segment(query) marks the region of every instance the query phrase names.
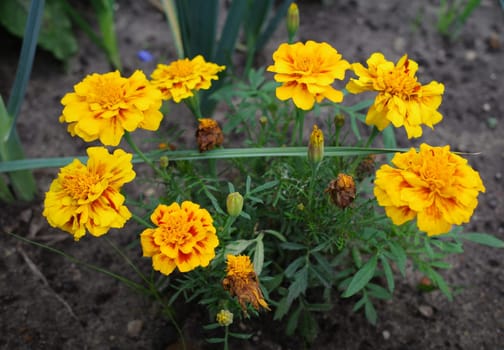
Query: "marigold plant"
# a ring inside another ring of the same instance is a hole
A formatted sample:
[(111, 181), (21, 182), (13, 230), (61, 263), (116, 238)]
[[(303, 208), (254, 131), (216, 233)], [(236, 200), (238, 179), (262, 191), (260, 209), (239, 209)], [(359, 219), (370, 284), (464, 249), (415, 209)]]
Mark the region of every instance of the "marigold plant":
[(449, 146), (441, 147), (433, 147), (423, 143), (418, 153), (414, 148), (405, 153), (397, 153), (392, 160), (395, 168), (384, 164), (376, 173), (374, 193), (380, 205), (385, 207), (386, 213), (397, 226), (415, 218), (417, 219), (418, 228), (430, 235), (437, 235), (449, 232), (453, 224), (460, 225), (469, 221), (478, 203), (477, 199), (479, 192), (485, 192), (485, 188), (478, 173), (467, 164), (467, 160), (451, 152)]
[(91, 147), (86, 150), (89, 157), (87, 164), (82, 164), (80, 160), (76, 159), (70, 164), (60, 169), (58, 176), (52, 183), (45, 197), (43, 214), (51, 226), (61, 229), (73, 235), (75, 240), (79, 240), (87, 231), (94, 236), (100, 236), (105, 234), (112, 228), (122, 228), (127, 220), (131, 218), (131, 213), (124, 204), (125, 198), (120, 192), (121, 187), (135, 178), (135, 173), (132, 168), (132, 155), (118, 149), (111, 154), (103, 147)]
[(441, 103), (445, 85), (433, 81), (426, 85), (421, 85), (417, 80), (416, 73), (419, 65), (405, 55), (395, 64), (386, 60), (382, 53), (373, 53), (367, 61), (368, 69), (360, 63), (352, 63), (352, 69), (359, 78), (357, 79), (352, 78), (345, 88), (351, 93), (356, 94), (368, 91), (374, 91), (379, 92), (373, 104), (369, 109), (366, 116), (366, 124), (375, 126), (381, 131), (391, 123), (396, 127), (404, 127), (407, 133), (408, 138), (416, 138), (422, 135), (421, 125), (426, 125), (431, 128), (442, 120), (442, 116), (437, 110)]
[(122, 77), (118, 71), (102, 74), (92, 74), (88, 76), (81, 82), (74, 86), (74, 92), (67, 93), (60, 102), (65, 106), (59, 121), (69, 123), (68, 130), (72, 136), (77, 135), (85, 141), (90, 142), (99, 139), (102, 144), (112, 146), (118, 146), (125, 131), (131, 132), (139, 128), (150, 130), (157, 130), (159, 126), (163, 116), (160, 110), (162, 99), (161, 93), (148, 81), (142, 71), (137, 70), (128, 78)]

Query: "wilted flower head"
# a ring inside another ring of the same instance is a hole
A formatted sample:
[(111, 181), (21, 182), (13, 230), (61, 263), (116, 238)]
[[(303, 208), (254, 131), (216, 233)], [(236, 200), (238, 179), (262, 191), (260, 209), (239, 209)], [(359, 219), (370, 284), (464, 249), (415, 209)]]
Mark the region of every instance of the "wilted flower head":
[(152, 257), (153, 268), (166, 275), (171, 274), (176, 267), (182, 272), (187, 272), (200, 266), (206, 267), (215, 256), (215, 249), (219, 244), (212, 218), (207, 210), (190, 201), (184, 201), (181, 206), (177, 203), (173, 203), (169, 206), (160, 204), (151, 215), (151, 221), (158, 227), (145, 229), (141, 234), (141, 243), (144, 257)]
[(69, 123), (68, 130), (72, 136), (77, 135), (87, 142), (99, 139), (102, 144), (113, 146), (118, 145), (125, 131), (131, 132), (138, 128), (154, 131), (158, 129), (163, 116), (159, 110), (162, 103), (161, 93), (147, 80), (143, 72), (137, 70), (128, 78), (122, 77), (118, 71), (102, 74), (93, 74), (88, 76), (81, 82), (74, 86), (74, 92), (66, 94), (60, 102), (65, 106), (58, 121)]
[(405, 55), (394, 65), (392, 61), (387, 61), (382, 53), (375, 53), (367, 60), (368, 68), (359, 63), (354, 63), (351, 68), (360, 79), (351, 79), (345, 88), (351, 93), (355, 94), (367, 91), (377, 91), (378, 95), (367, 113), (366, 120), (367, 125), (374, 125), (381, 131), (391, 123), (396, 127), (405, 127), (409, 139), (422, 136), (422, 124), (427, 125), (431, 128), (442, 120), (442, 116), (437, 110), (441, 103), (444, 90), (444, 84), (433, 81), (426, 85), (421, 85), (417, 80), (416, 73), (419, 65)]
[(152, 82), (162, 93), (165, 100), (173, 99), (177, 104), (182, 100), (194, 95), (194, 91), (210, 89), (211, 85), (211, 80), (218, 80), (218, 73), (224, 70), (226, 66), (220, 66), (214, 63), (206, 62), (203, 56), (199, 55), (190, 60), (187, 58), (175, 61), (168, 65), (162, 64), (158, 64), (156, 69), (151, 73)]
[(356, 190), (355, 183), (352, 176), (340, 173), (337, 178), (331, 181), (325, 191), (329, 193), (331, 199), (334, 204), (341, 208), (345, 208), (349, 206), (354, 200), (356, 195)]
[(344, 79), (345, 71), (350, 68), (350, 64), (332, 47), (326, 43), (319, 43), (312, 41), (307, 41), (306, 44), (300, 43), (290, 44), (282, 43), (273, 55), (274, 65), (269, 66), (266, 70), (276, 73), (273, 79), (283, 84), (275, 90), (277, 98), (283, 101), (292, 98), (295, 105), (299, 108), (305, 110), (310, 110), (313, 106), (315, 102), (321, 102), (325, 97), (333, 102), (341, 102), (343, 99), (343, 92), (335, 89), (331, 86), (335, 79)]
[(449, 146), (439, 147), (433, 147), (426, 144), (422, 144), (418, 153), (413, 147), (407, 153), (397, 153), (392, 160), (396, 168), (384, 164), (376, 173), (374, 193), (380, 205), (385, 207), (386, 214), (391, 218), (394, 224), (400, 225), (417, 217), (418, 228), (430, 235), (436, 235), (446, 233), (450, 231), (452, 224), (458, 225), (469, 222), (471, 216), (478, 203), (477, 197), (479, 192), (485, 192), (485, 188), (478, 173), (470, 167), (465, 159), (451, 152)]
[(318, 125), (313, 125), (313, 129), (309, 139), (308, 150), (308, 158), (310, 162), (315, 164), (321, 162), (324, 156), (324, 136), (321, 130), (316, 126)]
[(214, 148), (222, 145), (224, 138), (222, 131), (218, 123), (214, 120), (210, 118), (199, 118), (199, 125), (196, 134), (197, 141), (200, 152), (202, 152), (214, 149)]
[(226, 309), (223, 309), (219, 311), (216, 316), (216, 320), (218, 324), (224, 327), (231, 325), (233, 322), (233, 313)]
[(133, 180), (135, 176), (131, 161), (133, 156), (117, 148), (112, 155), (103, 147), (91, 147), (86, 150), (89, 157), (86, 166), (77, 159), (65, 167), (61, 168), (57, 178), (52, 183), (45, 197), (43, 214), (51, 226), (61, 229), (73, 235), (76, 241), (85, 235), (86, 231), (95, 236), (100, 236), (108, 232), (110, 228), (121, 228), (132, 215), (124, 204), (125, 198), (120, 192), (122, 185)]
[(259, 310), (259, 306), (268, 310), (270, 310), (265, 300), (259, 285), (259, 281), (249, 257), (244, 255), (235, 256), (231, 255), (227, 255), (227, 274), (222, 283), (224, 289), (230, 292), (231, 296), (238, 296), (238, 301), (244, 313), (247, 314), (247, 308), (246, 303), (250, 303), (256, 310)]

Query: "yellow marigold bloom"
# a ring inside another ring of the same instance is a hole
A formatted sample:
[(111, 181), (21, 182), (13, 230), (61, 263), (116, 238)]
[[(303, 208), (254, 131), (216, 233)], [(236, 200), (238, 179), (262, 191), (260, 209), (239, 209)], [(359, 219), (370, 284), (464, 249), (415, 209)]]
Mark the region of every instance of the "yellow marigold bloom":
[(405, 127), (408, 138), (416, 138), (422, 135), (422, 124), (426, 125), (431, 128), (442, 120), (442, 116), (437, 110), (441, 103), (444, 90), (444, 84), (433, 81), (426, 85), (421, 85), (417, 80), (416, 73), (419, 65), (405, 55), (395, 64), (386, 60), (382, 53), (373, 53), (367, 61), (368, 69), (359, 63), (354, 63), (351, 68), (360, 79), (351, 79), (345, 88), (351, 93), (355, 94), (367, 91), (374, 91), (379, 92), (373, 104), (369, 109), (366, 118), (366, 124), (375, 126), (381, 131), (391, 123), (396, 127)]
[(244, 313), (247, 314), (247, 308), (246, 303), (250, 303), (258, 311), (260, 306), (264, 308), (270, 310), (268, 305), (265, 300), (259, 285), (259, 281), (249, 257), (244, 255), (235, 256), (231, 255), (227, 255), (227, 274), (222, 283), (224, 289), (229, 291), (232, 297), (236, 295), (238, 297), (238, 301)]
[(171, 274), (176, 267), (182, 272), (188, 272), (200, 266), (206, 267), (215, 256), (215, 249), (219, 244), (212, 218), (209, 212), (193, 202), (185, 201), (181, 205), (174, 203), (168, 206), (160, 204), (151, 215), (151, 221), (158, 227), (145, 229), (141, 234), (141, 243), (144, 257), (152, 257), (153, 268), (166, 275)]
[(343, 93), (335, 89), (331, 86), (335, 79), (344, 79), (345, 73), (350, 67), (349, 63), (343, 59), (341, 54), (327, 43), (319, 43), (312, 41), (307, 41), (306, 44), (300, 43), (290, 44), (282, 43), (273, 55), (274, 65), (270, 65), (266, 70), (276, 73), (273, 79), (283, 84), (275, 90), (277, 98), (283, 101), (292, 98), (295, 105), (299, 108), (305, 110), (310, 110), (313, 106), (315, 102), (320, 102), (325, 98), (337, 103), (343, 101)]
[(203, 56), (199, 55), (190, 60), (187, 58), (175, 61), (168, 65), (162, 64), (158, 64), (156, 68), (151, 75), (152, 82), (162, 93), (164, 99), (168, 100), (173, 99), (176, 104), (182, 100), (194, 95), (194, 91), (210, 89), (211, 85), (211, 80), (218, 80), (217, 74), (225, 69), (225, 66), (220, 66), (214, 63), (206, 62)]
[(133, 156), (118, 148), (112, 155), (103, 147), (91, 147), (86, 150), (89, 157), (86, 166), (77, 159), (61, 169), (57, 178), (52, 183), (45, 197), (43, 214), (51, 226), (61, 229), (73, 235), (76, 241), (85, 235), (86, 231), (95, 236), (100, 236), (108, 232), (109, 228), (121, 228), (132, 215), (124, 204), (125, 198), (120, 192), (122, 185), (133, 180), (135, 176), (131, 161)]
[(469, 222), (471, 216), (478, 203), (477, 197), (479, 192), (485, 192), (485, 188), (478, 173), (470, 167), (465, 159), (451, 152), (449, 146), (439, 147), (432, 147), (426, 144), (422, 144), (418, 153), (413, 147), (406, 153), (397, 153), (392, 160), (395, 168), (384, 164), (376, 173), (374, 193), (380, 205), (385, 207), (386, 213), (397, 226), (416, 217), (418, 228), (429, 235), (437, 235), (449, 232), (452, 224), (458, 225)]
[(125, 130), (131, 132), (139, 128), (153, 131), (158, 129), (163, 116), (159, 110), (162, 103), (161, 93), (147, 80), (143, 72), (137, 70), (128, 78), (122, 77), (118, 71), (102, 74), (93, 74), (88, 76), (81, 82), (74, 86), (74, 92), (66, 94), (60, 102), (65, 106), (58, 121), (69, 123), (68, 130), (72, 136), (77, 135), (87, 142), (99, 139), (103, 145), (118, 146)]
[(217, 312), (216, 319), (217, 323), (222, 326), (228, 326), (232, 324), (233, 322), (233, 313), (228, 310), (224, 309), (221, 309), (218, 314)]

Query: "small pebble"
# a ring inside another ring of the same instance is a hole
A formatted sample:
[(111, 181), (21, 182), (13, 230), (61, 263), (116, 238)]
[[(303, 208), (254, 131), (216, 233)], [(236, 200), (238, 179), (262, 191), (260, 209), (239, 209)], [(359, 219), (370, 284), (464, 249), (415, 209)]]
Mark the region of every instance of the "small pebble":
[(494, 177), (495, 177), (496, 182), (497, 181), (500, 181), (502, 178), (502, 174), (501, 172), (497, 172)]
[(488, 103), (484, 103), (482, 106), (483, 111), (488, 112), (491, 110), (491, 105)]
[(467, 50), (465, 53), (465, 57), (466, 61), (472, 62), (473, 61), (477, 58), (477, 54), (475, 50)]
[(498, 122), (497, 118), (493, 117), (488, 117), (487, 120), (487, 124), (488, 128), (493, 129), (495, 129), (497, 126)]
[(418, 308), (419, 311), (421, 315), (427, 318), (431, 318), (433, 315), (434, 311), (432, 307), (428, 305), (420, 305)]
[(406, 44), (406, 40), (402, 37), (396, 37), (394, 40), (393, 45), (394, 51), (398, 53), (404, 53)]
[(143, 327), (143, 321), (141, 320), (133, 320), (127, 323), (127, 335), (134, 338), (139, 336), (141, 331)]
[(391, 335), (389, 331), (388, 330), (384, 330), (382, 333), (383, 338), (386, 340), (388, 340), (389, 339)]

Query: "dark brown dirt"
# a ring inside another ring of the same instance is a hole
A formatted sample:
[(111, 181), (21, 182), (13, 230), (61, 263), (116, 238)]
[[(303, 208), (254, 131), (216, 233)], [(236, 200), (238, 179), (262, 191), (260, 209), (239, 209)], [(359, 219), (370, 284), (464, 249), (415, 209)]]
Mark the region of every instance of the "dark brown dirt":
[[(437, 80), (445, 84), (446, 90), (441, 108), (444, 119), (433, 131), (426, 130), (422, 139), (412, 143), (400, 136), (400, 146), (406, 147), (424, 142), (434, 145), (451, 144), (453, 151), (482, 152), (469, 161), (480, 173), (487, 189), (471, 222), (465, 229), (488, 232), (504, 240), (504, 118), (504, 64), (504, 12), (498, 1), (482, 0), (455, 41), (444, 40), (436, 30), (437, 1), (386, 1), (342, 0), (324, 6), (316, 0), (300, 3), (301, 23), (300, 40), (326, 41), (338, 49), (347, 60), (364, 62), (374, 51), (382, 51), (388, 59), (396, 60), (405, 53), (420, 64), (420, 81)], [(0, 224), (2, 235), (0, 250), (0, 349), (178, 349), (173, 328), (159, 316), (153, 304), (113, 279), (75, 264), (61, 256), (19, 241), (4, 233), (11, 232), (49, 244), (87, 262), (129, 274), (105, 240), (86, 237), (77, 244), (67, 235), (49, 227), (41, 217), (41, 200), (25, 205), (0, 205)], [(443, 273), (446, 279), (461, 290), (452, 303), (437, 292), (426, 294), (416, 291), (417, 275), (410, 273), (406, 281), (398, 281), (393, 301), (378, 305), (379, 321), (376, 327), (369, 324), (362, 315), (351, 313), (352, 303), (345, 300), (337, 301), (333, 310), (321, 318), (321, 332), (312, 349), (483, 349), (496, 350), (504, 348), (504, 286), (503, 251), (466, 243), (465, 253), (451, 259), (454, 268)], [(59, 99), (88, 73), (109, 71), (104, 55), (79, 33), (80, 50), (66, 70), (47, 53), (38, 52), (29, 88), (19, 119), (18, 128), (28, 157), (70, 156), (84, 153), (86, 145), (78, 139), (72, 139), (57, 119), (61, 110)], [(118, 1), (117, 26), (121, 51), (127, 74), (135, 69), (144, 69), (149, 75), (156, 63), (141, 63), (136, 56), (137, 50), (148, 49), (160, 60), (170, 60), (176, 57), (163, 15), (147, 2)], [(268, 313), (259, 320), (244, 324), (245, 329), (254, 333), (252, 340), (231, 347), (249, 349), (301, 349), (299, 339), (285, 337), (282, 322), (273, 322)], [(20, 43), (2, 31), (2, 54), (0, 58), (0, 91), (5, 101), (11, 86)], [(206, 334), (197, 326), (210, 322), (199, 310), (188, 310), (184, 307), (185, 330), (194, 349), (199, 349)], [(126, 246), (135, 239), (138, 229), (132, 223), (126, 230), (112, 232), (107, 236), (118, 245)], [(264, 65), (270, 63), (271, 53), (286, 36), (281, 26), (259, 60)], [(42, 197), (56, 173), (55, 169), (34, 171)], [(148, 272), (149, 262), (140, 259), (138, 250), (133, 247), (127, 254)], [(128, 333), (128, 323), (139, 320), (142, 326), (138, 334)], [(167, 119), (175, 120), (177, 114), (171, 112)]]

